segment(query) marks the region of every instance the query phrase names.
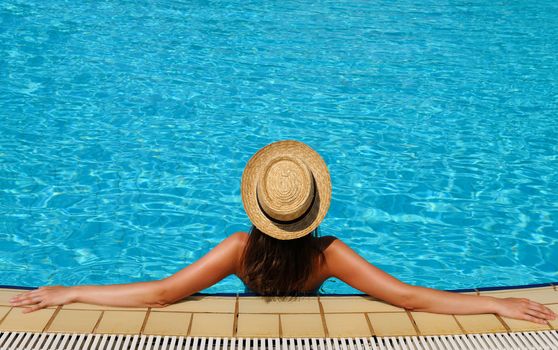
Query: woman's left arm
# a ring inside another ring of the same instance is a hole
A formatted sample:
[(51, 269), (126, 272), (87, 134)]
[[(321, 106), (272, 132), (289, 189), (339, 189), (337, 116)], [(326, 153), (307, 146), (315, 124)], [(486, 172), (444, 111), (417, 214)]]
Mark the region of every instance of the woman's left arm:
[(80, 286), (64, 287), (60, 286), (44, 287), (18, 295), (10, 300), (12, 306), (25, 307), (24, 313), (30, 312), (54, 305), (62, 305), (77, 302), (111, 306), (138, 307), (162, 307), (202, 290), (216, 283), (231, 274), (237, 273), (240, 265), (240, 259), (247, 233), (239, 232), (230, 236), (200, 259), (169, 277), (154, 281), (125, 284), (98, 286)]
[(384, 300), (392, 304), (409, 310), (448, 314), (469, 314), (496, 313), (502, 316), (525, 320), (545, 324), (547, 320), (555, 319), (556, 315), (548, 307), (527, 299), (511, 298), (500, 299), (488, 296), (480, 296), (455, 293), (410, 285), (402, 282), (368, 262), (344, 243), (337, 239), (331, 243), (325, 251), (327, 269), (329, 275), (340, 279), (355, 288), (374, 297)]

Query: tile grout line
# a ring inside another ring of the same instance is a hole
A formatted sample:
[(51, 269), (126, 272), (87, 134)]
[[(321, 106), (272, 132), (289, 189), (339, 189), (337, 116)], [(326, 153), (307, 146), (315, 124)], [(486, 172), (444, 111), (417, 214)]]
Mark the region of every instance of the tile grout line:
[(364, 313), (365, 318), (367, 322), (370, 332), (371, 332), (371, 336), (375, 336), (376, 334), (376, 333), (369, 318), (368, 313)]
[(41, 331), (41, 332), (45, 332), (50, 326), (59, 312), (62, 308), (62, 307), (60, 304), (56, 309), (53, 314), (47, 322)]
[(94, 334), (96, 331), (100, 323), (104, 316), (105, 311), (103, 310), (101, 310), (101, 313), (92, 330), (91, 329), (91, 334)]
[(507, 333), (511, 333), (512, 332), (511, 329), (501, 317), (500, 315), (496, 314), (494, 314), (495, 316), (498, 320), (504, 327), (505, 328)]
[(463, 335), (467, 335), (468, 334), (465, 329), (461, 324), (457, 318), (455, 314), (452, 314), (453, 319), (454, 319), (461, 331), (462, 336)]
[(232, 336), (236, 338), (238, 325), (239, 307), (239, 299), (238, 292), (235, 299), (235, 306), (233, 320), (233, 325)]
[(15, 307), (10, 307), (10, 308), (6, 314), (1, 318), (0, 319), (0, 326), (2, 323), (12, 311), (14, 308)]
[(405, 309), (405, 311), (411, 322), (415, 330), (417, 336), (423, 335), (422, 334), (419, 329), (418, 325), (417, 325), (415, 320), (414, 319), (414, 318), (409, 310)]
[(186, 336), (190, 336), (193, 323), (193, 318), (194, 314), (193, 312), (190, 314), (190, 318), (189, 327), (188, 327)]
[(320, 314), (322, 322), (322, 325), (324, 332), (325, 337), (328, 338), (329, 336), (329, 332), (326, 321), (325, 316), (325, 312), (322, 304), (320, 298), (319, 294), (317, 297), (318, 307), (319, 305)]
[(148, 309), (145, 315), (144, 319), (140, 328), (139, 333), (140, 335), (143, 334), (144, 331), (147, 324), (148, 319), (150, 315), (152, 308), (150, 307), (148, 307)]

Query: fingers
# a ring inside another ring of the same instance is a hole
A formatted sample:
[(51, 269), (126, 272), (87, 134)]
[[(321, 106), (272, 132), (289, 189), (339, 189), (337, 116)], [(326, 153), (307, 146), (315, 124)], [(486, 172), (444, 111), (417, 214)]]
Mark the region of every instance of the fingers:
[(544, 305), (537, 303), (538, 302), (529, 301), (529, 308), (537, 311), (541, 312), (547, 316), (548, 316), (547, 319), (554, 319), (556, 318), (556, 314), (550, 309)]
[(10, 301), (25, 298), (35, 295), (39, 293), (39, 289), (35, 289), (37, 290), (34, 290), (18, 294), (11, 298)]
[(503, 316), (524, 320), (548, 326), (547, 320), (552, 320), (556, 318), (556, 313), (544, 305), (534, 301), (524, 298), (505, 298), (503, 303), (507, 303), (507, 307), (500, 314)]
[(24, 308), (23, 312), (24, 314), (27, 313), (33, 312), (43, 308), (46, 307), (46, 304), (45, 304), (41, 302), (42, 303), (40, 303), (28, 308)]
[(30, 296), (26, 296), (15, 299), (10, 300), (11, 306), (18, 306), (36, 303), (34, 300), (35, 300), (35, 298)]
[(532, 316), (528, 315), (530, 314), (525, 314), (519, 319), (521, 319), (532, 322), (544, 325), (548, 324), (547, 323), (547, 322), (539, 318)]
[(538, 318), (542, 320), (550, 320), (555, 319), (556, 316), (555, 316), (554, 312), (543, 305), (530, 301), (527, 307), (529, 308), (525, 311), (525, 312), (530, 315)]
[(11, 306), (17, 307), (37, 304), (41, 303), (44, 297), (44, 289), (40, 288), (31, 291), (19, 294), (11, 298), (10, 301)]
[(531, 309), (527, 309), (525, 312), (525, 314), (527, 317), (531, 317), (536, 319), (535, 323), (536, 322), (542, 324), (546, 324), (546, 319), (550, 318), (545, 313)]
[(39, 297), (27, 297), (29, 298), (20, 299), (17, 301), (13, 301), (11, 302), (11, 306), (17, 307), (20, 306), (30, 305), (39, 303), (42, 299)]
[(522, 306), (522, 319), (533, 322), (546, 325), (547, 324), (546, 320), (550, 320), (556, 318), (554, 312), (545, 306), (541, 304), (528, 299), (521, 299)]

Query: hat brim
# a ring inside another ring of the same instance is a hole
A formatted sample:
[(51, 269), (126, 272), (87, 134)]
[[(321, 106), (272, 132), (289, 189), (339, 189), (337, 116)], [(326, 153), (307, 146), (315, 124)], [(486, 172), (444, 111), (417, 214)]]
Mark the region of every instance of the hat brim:
[[(241, 183), (241, 192), (243, 204), (246, 212), (252, 223), (261, 231), (268, 235), (281, 240), (286, 240), (299, 238), (315, 230), (325, 217), (329, 208), (331, 199), (331, 182), (329, 172), (326, 164), (319, 154), (305, 144), (297, 141), (287, 140), (270, 144), (259, 150), (248, 162), (243, 173)], [(269, 160), (283, 154), (287, 154), (296, 157), (304, 162), (313, 175), (315, 188), (315, 197), (311, 206), (303, 217), (296, 221), (287, 223), (274, 221), (265, 214), (258, 202), (256, 190), (260, 174)]]

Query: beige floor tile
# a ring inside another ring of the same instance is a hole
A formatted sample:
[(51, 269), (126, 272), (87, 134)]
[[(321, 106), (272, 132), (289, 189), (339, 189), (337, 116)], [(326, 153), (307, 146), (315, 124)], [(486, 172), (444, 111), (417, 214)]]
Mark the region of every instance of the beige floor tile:
[(198, 313), (193, 315), (190, 336), (205, 336), (228, 337), (232, 337), (233, 333), (234, 314), (204, 313)]
[(238, 316), (237, 337), (279, 337), (279, 316), (271, 314), (239, 314)]
[(371, 332), (364, 314), (360, 313), (346, 314), (339, 313), (337, 314), (326, 314), (325, 317), (327, 327), (330, 337), (366, 337), (371, 336)]
[(455, 315), (456, 319), (466, 332), (470, 334), (481, 333), (492, 333), (505, 332), (507, 331), (505, 327), (498, 319), (495, 315), (491, 314), (481, 314), (479, 315)]
[(95, 333), (110, 334), (139, 334), (147, 312), (139, 311), (116, 311), (110, 310), (103, 313), (101, 320), (96, 328)]
[(219, 313), (234, 313), (235, 309), (236, 297), (218, 297), (196, 296), (194, 297), (190, 297), (163, 308), (158, 308), (157, 311), (189, 312), (198, 313), (210, 312)]
[(368, 316), (375, 335), (380, 336), (407, 336), (418, 335), (407, 313), (403, 312), (397, 312), (395, 313), (369, 313)]
[(9, 331), (17, 331), (40, 332), (43, 330), (56, 310), (52, 308), (38, 310), (30, 313), (22, 314), (23, 308), (12, 308), (0, 325), (0, 330)]
[(112, 306), (98, 305), (82, 303), (72, 303), (70, 304), (62, 305), (62, 309), (71, 310), (91, 310), (112, 311), (146, 311), (149, 309), (146, 307), (116, 307)]
[(187, 336), (192, 313), (163, 312), (155, 311), (152, 310), (149, 315), (143, 334), (156, 335), (174, 335)]
[(416, 323), (420, 333), (423, 335), (441, 335), (458, 334), (462, 334), (461, 329), (452, 315), (446, 315), (430, 313), (420, 312), (411, 312), (412, 316)]
[(47, 330), (49, 332), (88, 333), (92, 332), (101, 315), (101, 311), (89, 310), (60, 310), (53, 321), (50, 325)]
[[(558, 316), (556, 319), (552, 320), (549, 321), (550, 324), (554, 329), (558, 330)], [(553, 304), (551, 305), (547, 305), (547, 307), (548, 307), (552, 310), (558, 315), (558, 304)]]
[(272, 300), (260, 297), (239, 297), (239, 313), (275, 313), (273, 314), (282, 313), (319, 313), (320, 311), (317, 297), (302, 297), (290, 300)]
[(300, 337), (325, 337), (325, 333), (321, 316), (320, 314), (280, 314), (282, 332), (282, 336), (295, 338)]
[(324, 309), (324, 313), (333, 313), (338, 312), (343, 313), (366, 312), (400, 312), (405, 311), (402, 309), (389, 304), (369, 297), (362, 296), (356, 296), (354, 297), (320, 297), (320, 301)]
[(558, 303), (558, 291), (555, 291), (551, 286), (546, 288), (526, 289), (522, 290), (518, 290), (502, 292), (481, 292), (481, 295), (487, 295), (500, 298), (506, 298), (510, 297), (519, 298), (527, 298), (532, 300), (543, 304)]
[(528, 331), (532, 331), (547, 330), (551, 329), (550, 326), (546, 325), (539, 324), (523, 320), (512, 319), (504, 317), (502, 317), (503, 320), (508, 326), (512, 332)]

